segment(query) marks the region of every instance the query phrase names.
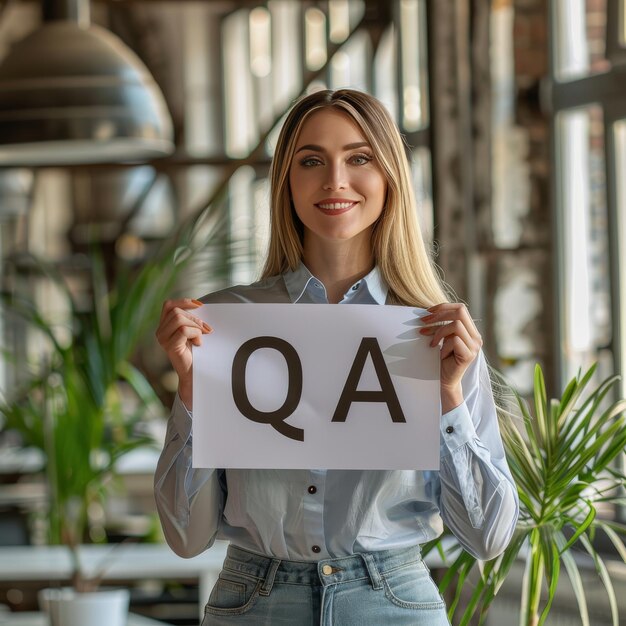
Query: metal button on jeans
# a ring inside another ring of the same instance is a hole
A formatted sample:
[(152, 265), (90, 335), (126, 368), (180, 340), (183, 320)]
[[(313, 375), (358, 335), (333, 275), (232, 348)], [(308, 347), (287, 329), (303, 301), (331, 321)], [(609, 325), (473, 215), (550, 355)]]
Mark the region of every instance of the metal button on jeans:
[(324, 575), (328, 575), (332, 574), (333, 568), (329, 565), (324, 565), (322, 568), (322, 572)]

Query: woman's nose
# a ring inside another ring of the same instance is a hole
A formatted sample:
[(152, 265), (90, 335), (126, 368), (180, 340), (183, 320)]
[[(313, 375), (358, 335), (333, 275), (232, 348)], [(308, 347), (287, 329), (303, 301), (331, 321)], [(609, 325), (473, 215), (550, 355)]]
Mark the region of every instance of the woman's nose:
[(341, 164), (330, 164), (326, 169), (326, 175), (323, 188), (328, 190), (337, 189), (344, 189), (347, 185), (346, 174), (345, 167)]

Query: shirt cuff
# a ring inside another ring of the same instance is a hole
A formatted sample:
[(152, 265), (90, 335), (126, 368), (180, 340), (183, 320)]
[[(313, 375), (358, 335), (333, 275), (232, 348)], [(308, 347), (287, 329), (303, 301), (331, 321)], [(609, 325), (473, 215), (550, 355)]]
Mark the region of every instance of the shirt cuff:
[(476, 431), (467, 406), (465, 402), (463, 403), (443, 415), (442, 414), (440, 431), (441, 453), (442, 457), (450, 453), (468, 443), (477, 437)]
[(186, 407), (177, 392), (174, 401), (171, 413), (171, 418), (174, 428), (183, 441), (187, 441), (190, 437), (192, 432), (192, 414)]

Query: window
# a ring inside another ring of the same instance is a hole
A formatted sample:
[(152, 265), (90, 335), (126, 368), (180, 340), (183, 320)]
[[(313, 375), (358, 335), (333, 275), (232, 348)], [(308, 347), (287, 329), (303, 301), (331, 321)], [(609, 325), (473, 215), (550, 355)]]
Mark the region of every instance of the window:
[(624, 1), (608, 3), (604, 0), (559, 0), (553, 4), (552, 22), (553, 48), (553, 84), (556, 232), (559, 304), (558, 327), (559, 367), (562, 385), (581, 368), (595, 361), (599, 362), (598, 378), (619, 372), (623, 377), (626, 357), (622, 308), (626, 306), (623, 269), (625, 240), (623, 229), (624, 195), (620, 173), (624, 171), (624, 129), (626, 85), (621, 79), (624, 25), (615, 14), (617, 7), (623, 17)]
[(607, 58), (606, 49), (607, 0), (557, 0), (553, 4), (555, 32), (554, 47), (554, 70), (555, 78), (560, 81), (573, 80), (609, 70), (611, 65)]
[(613, 373), (614, 366), (610, 348), (612, 331), (611, 322), (610, 265), (608, 245), (608, 223), (607, 219), (603, 115), (601, 107), (594, 105), (589, 107), (564, 111), (557, 118), (556, 130), (558, 182), (557, 225), (558, 248), (560, 259), (559, 293), (562, 306), (562, 347), (564, 352), (563, 373), (564, 380), (571, 380), (581, 366), (585, 370), (594, 361), (601, 362), (597, 376), (604, 378)]

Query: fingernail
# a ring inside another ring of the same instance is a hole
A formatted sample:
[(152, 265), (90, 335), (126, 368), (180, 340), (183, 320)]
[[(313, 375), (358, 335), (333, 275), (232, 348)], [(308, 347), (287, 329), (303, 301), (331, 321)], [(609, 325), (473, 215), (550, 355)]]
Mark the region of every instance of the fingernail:
[(211, 327), (207, 324), (203, 322), (203, 324), (202, 322), (204, 328), (207, 333), (211, 333), (213, 331), (212, 327)]
[(427, 321), (431, 319), (432, 319), (433, 315), (425, 315), (420, 318), (421, 321)]
[(428, 334), (430, 332), (430, 328), (420, 328), (419, 331), (420, 334)]
[(202, 302), (196, 299), (192, 299), (191, 302), (196, 305), (198, 306), (202, 306), (203, 304)]

